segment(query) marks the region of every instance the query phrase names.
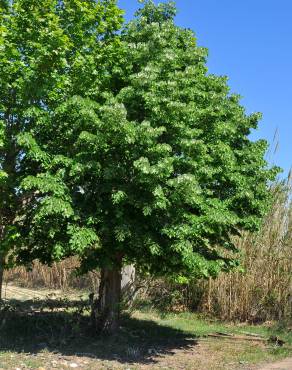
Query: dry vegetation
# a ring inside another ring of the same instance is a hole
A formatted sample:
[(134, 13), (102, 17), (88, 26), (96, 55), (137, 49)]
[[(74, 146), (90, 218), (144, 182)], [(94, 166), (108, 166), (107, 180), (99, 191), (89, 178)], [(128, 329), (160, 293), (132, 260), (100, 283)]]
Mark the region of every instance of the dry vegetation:
[(83, 289), (97, 291), (99, 280), (99, 274), (97, 271), (93, 271), (83, 276), (78, 276), (76, 273), (76, 269), (79, 265), (77, 258), (70, 258), (58, 263), (54, 263), (51, 267), (43, 265), (36, 260), (30, 270), (22, 266), (14, 268), (5, 272), (4, 277), (4, 283), (11, 283), (30, 288), (39, 288), (60, 289), (65, 291), (71, 289)]
[(288, 188), (279, 185), (274, 188), (275, 198), (271, 212), (265, 220), (262, 230), (257, 235), (245, 234), (240, 241), (240, 249), (244, 252), (243, 261), (244, 273), (236, 272), (221, 275), (218, 279), (209, 281), (204, 298), (204, 309), (217, 315), (221, 318), (231, 320), (251, 321), (284, 320), (292, 318), (292, 209), (290, 201), (291, 193)]

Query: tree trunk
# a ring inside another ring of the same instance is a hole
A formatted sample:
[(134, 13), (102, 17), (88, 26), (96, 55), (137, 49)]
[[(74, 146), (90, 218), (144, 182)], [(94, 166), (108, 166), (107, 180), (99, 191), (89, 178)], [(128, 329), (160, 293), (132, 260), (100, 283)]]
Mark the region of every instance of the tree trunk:
[(93, 312), (94, 318), (96, 324), (96, 328), (99, 332), (103, 332), (109, 334), (113, 334), (118, 330), (119, 324), (120, 309), (121, 297), (121, 269), (108, 269), (106, 268), (101, 270), (101, 279), (99, 289), (99, 296), (96, 307), (92, 309), (96, 312)]
[(123, 305), (124, 307), (129, 308), (131, 305), (133, 301), (135, 294), (136, 289), (135, 284), (136, 273), (135, 266), (133, 265), (128, 265), (123, 267), (122, 271), (121, 286), (121, 290)]

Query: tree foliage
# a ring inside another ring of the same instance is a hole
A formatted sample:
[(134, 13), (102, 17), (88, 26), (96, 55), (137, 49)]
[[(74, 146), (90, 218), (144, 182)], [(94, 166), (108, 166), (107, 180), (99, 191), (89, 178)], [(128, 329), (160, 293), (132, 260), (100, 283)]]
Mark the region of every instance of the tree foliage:
[[(19, 261), (24, 262), (36, 257), (46, 262), (77, 254), (81, 259), (83, 272), (97, 267), (114, 266), (120, 268), (121, 263), (132, 263), (151, 273), (172, 275), (181, 280), (191, 276), (212, 276), (235, 265), (237, 248), (230, 238), (244, 230), (256, 230), (268, 206), (267, 184), (276, 175), (277, 169), (269, 169), (264, 159), (267, 144), (263, 139), (253, 143), (249, 138), (250, 131), (258, 126), (259, 114), (247, 115), (239, 102), (239, 96), (230, 94), (226, 78), (208, 74), (206, 66), (207, 50), (198, 46), (193, 32), (176, 26), (174, 22), (175, 8), (172, 3), (156, 5), (149, 0), (119, 35), (106, 36), (97, 43), (90, 25), (77, 15), (75, 8), (66, 12), (73, 18), (61, 32), (53, 33), (52, 59), (59, 61), (39, 66), (45, 75), (51, 71), (44, 87), (48, 93), (39, 90), (40, 104), (29, 102), (29, 122), (34, 121), (34, 127), (18, 137), (18, 143), (26, 154), (22, 162), (31, 173), (21, 183), (22, 194), (34, 194), (19, 223), (22, 236), (22, 242), (17, 253)], [(38, 52), (49, 46), (40, 40), (37, 48)], [(68, 4), (82, 4), (86, 7), (84, 2), (69, 1)], [(60, 52), (54, 53), (59, 42)], [(42, 74), (32, 74), (42, 80)], [(67, 22), (67, 15), (61, 20)]]
[[(37, 143), (30, 141), (29, 137), (40, 137), (45, 141), (44, 122), (60, 104), (75, 94), (84, 94), (90, 89), (95, 93), (101, 80), (97, 75), (96, 65), (103, 64), (104, 51), (107, 50), (106, 58), (115, 53), (114, 40), (111, 36), (120, 26), (122, 20), (120, 11), (113, 0), (66, 0), (62, 1), (52, 0), (39, 1), (35, 0), (1, 0), (0, 5), (0, 255), (6, 254), (15, 245), (17, 238), (21, 240), (18, 227), (36, 198), (35, 191), (22, 192), (21, 181), (29, 175), (33, 176), (41, 170), (38, 161), (46, 162), (45, 156), (32, 159), (31, 154), (27, 152), (24, 143), (30, 143), (31, 153), (37, 148)], [(43, 178), (44, 190), (50, 188)]]

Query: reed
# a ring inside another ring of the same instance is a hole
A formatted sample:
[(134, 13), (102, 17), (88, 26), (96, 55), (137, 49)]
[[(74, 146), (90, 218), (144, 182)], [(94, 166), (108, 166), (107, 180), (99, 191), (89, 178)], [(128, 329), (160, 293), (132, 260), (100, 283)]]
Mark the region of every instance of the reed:
[(21, 266), (5, 271), (4, 276), (4, 283), (12, 283), (23, 287), (34, 288), (38, 289), (43, 288), (67, 290), (72, 288), (75, 289), (84, 289), (92, 291), (97, 291), (99, 278), (99, 274), (96, 270), (82, 276), (78, 276), (76, 273), (76, 269), (78, 268), (79, 264), (78, 258), (73, 257), (58, 263), (54, 263), (51, 267), (42, 264), (38, 261), (34, 261), (32, 268), (28, 270), (25, 267)]
[(265, 220), (261, 229), (257, 234), (245, 233), (239, 241), (240, 249), (243, 253), (242, 262), (244, 272), (237, 271), (226, 274), (222, 274), (216, 279), (211, 279), (207, 282), (200, 282), (206, 289), (199, 288), (204, 293), (200, 302), (200, 309), (205, 312), (211, 312), (222, 319), (246, 321), (287, 320), (292, 319), (292, 220), (291, 187), (289, 183), (281, 183), (274, 185), (271, 189), (274, 199), (272, 208)]

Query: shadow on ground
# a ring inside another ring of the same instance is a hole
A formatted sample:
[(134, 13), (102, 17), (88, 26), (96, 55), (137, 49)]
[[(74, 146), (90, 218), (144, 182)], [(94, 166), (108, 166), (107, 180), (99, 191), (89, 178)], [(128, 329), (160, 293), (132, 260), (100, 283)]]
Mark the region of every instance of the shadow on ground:
[(173, 355), (175, 350), (182, 349), (186, 350), (196, 344), (196, 340), (186, 333), (166, 326), (162, 326), (152, 321), (139, 320), (128, 316), (122, 318), (119, 334), (109, 337), (96, 335), (91, 332), (90, 325), (89, 307), (83, 302), (77, 301), (51, 300), (27, 301), (23, 302), (15, 301), (9, 301), (2, 305), (0, 313), (0, 351), (26, 352), (36, 354), (45, 349), (66, 356), (84, 356), (104, 360), (113, 360), (123, 363), (156, 363), (161, 355)]

